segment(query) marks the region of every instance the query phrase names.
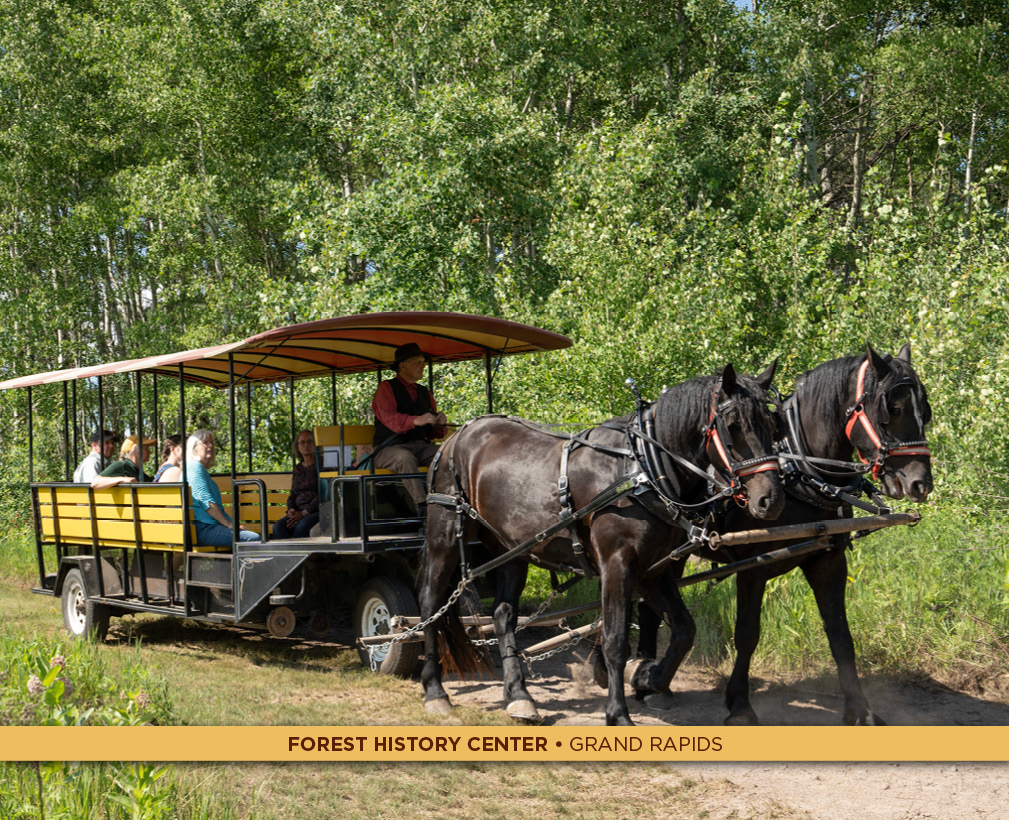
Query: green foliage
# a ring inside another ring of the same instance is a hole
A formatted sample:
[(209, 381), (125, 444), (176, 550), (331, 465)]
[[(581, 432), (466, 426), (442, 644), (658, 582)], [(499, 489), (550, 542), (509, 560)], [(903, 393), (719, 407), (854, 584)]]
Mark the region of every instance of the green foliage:
[(0, 674), (2, 681), (0, 700), (4, 725), (135, 725), (169, 723), (173, 721), (171, 704), (163, 683), (135, 656), (123, 671), (114, 674), (109, 670), (106, 659), (97, 646), (88, 642), (31, 639), (6, 634), (0, 636)]
[[(101, 650), (92, 643), (33, 639), (7, 634), (0, 636), (0, 723), (7, 725), (76, 726), (87, 725), (130, 726), (177, 722), (163, 681), (142, 664), (138, 652), (122, 672), (112, 673)], [(186, 795), (169, 766), (146, 763), (106, 763), (72, 764), (45, 761), (39, 764), (0, 764), (0, 816), (16, 818), (64, 818), (76, 820), (172, 820), (186, 818), (197, 820), (227, 820), (237, 813), (204, 797)]]

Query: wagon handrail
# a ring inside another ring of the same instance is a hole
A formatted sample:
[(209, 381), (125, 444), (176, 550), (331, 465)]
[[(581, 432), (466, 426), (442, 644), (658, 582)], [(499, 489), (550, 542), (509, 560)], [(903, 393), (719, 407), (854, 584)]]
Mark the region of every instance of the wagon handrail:
[(243, 479), (234, 479), (233, 484), (233, 509), (234, 513), (233, 526), (233, 540), (238, 541), (238, 530), (240, 526), (241, 504), (241, 499), (238, 487), (248, 485), (256, 485), (259, 493), (259, 500), (261, 536), (262, 541), (268, 540), (266, 510), (266, 492), (265, 483), (262, 479), (247, 478)]

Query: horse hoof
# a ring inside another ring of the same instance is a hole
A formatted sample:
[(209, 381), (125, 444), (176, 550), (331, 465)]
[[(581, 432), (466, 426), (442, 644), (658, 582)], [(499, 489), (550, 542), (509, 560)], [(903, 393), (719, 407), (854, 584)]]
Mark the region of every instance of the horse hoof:
[(437, 698), (425, 702), (424, 707), (427, 712), (434, 714), (438, 714), (445, 715), (451, 713), (454, 708), (448, 698)]
[(653, 692), (645, 695), (643, 700), (646, 707), (653, 710), (664, 711), (672, 709), (675, 703), (674, 699), (671, 693), (666, 692), (658, 693)]
[(751, 712), (732, 714), (725, 718), (724, 725), (729, 726), (756, 726), (760, 725), (759, 719), (755, 713)]
[(540, 716), (534, 703), (530, 700), (521, 699), (513, 701), (507, 704), (506, 709), (508, 716), (516, 720), (531, 722), (539, 722)]
[(627, 679), (631, 681), (632, 687), (637, 691), (645, 691), (654, 692), (656, 688), (651, 682), (652, 672), (657, 666), (656, 660), (651, 659), (642, 659), (630, 662), (627, 667)]

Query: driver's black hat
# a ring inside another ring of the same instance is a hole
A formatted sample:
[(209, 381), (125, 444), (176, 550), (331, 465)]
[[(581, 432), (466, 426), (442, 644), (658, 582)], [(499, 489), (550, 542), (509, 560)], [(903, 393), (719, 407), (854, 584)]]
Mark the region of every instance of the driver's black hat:
[(398, 366), (400, 363), (416, 356), (426, 356), (417, 343), (411, 342), (398, 347), (395, 351), (394, 356), (394, 364)]

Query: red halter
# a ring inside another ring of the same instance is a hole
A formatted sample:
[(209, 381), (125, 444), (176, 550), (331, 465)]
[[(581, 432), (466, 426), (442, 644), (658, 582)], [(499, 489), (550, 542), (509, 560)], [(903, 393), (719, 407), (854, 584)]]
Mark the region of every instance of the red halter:
[(720, 377), (715, 384), (708, 424), (705, 434), (708, 448), (713, 445), (729, 476), (731, 489), (738, 490), (734, 497), (739, 501), (743, 491), (741, 480), (757, 473), (771, 470), (780, 472), (778, 457), (774, 455), (760, 456), (739, 462), (733, 461), (723, 443), (719, 428), (724, 423), (718, 411), (718, 398), (722, 385), (722, 381)]
[(864, 382), (869, 363), (868, 357), (862, 364), (858, 372), (856, 391), (856, 403), (849, 412), (845, 432), (855, 448), (859, 458), (865, 465), (870, 463), (850, 438), (855, 427), (859, 422), (877, 450), (876, 457), (872, 465), (872, 475), (875, 480), (879, 480), (887, 458), (891, 456), (932, 455), (926, 441), (904, 442), (892, 447), (886, 447), (864, 409)]

